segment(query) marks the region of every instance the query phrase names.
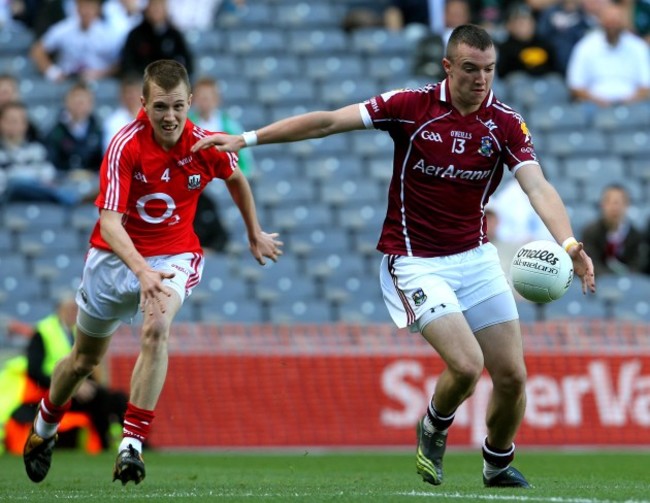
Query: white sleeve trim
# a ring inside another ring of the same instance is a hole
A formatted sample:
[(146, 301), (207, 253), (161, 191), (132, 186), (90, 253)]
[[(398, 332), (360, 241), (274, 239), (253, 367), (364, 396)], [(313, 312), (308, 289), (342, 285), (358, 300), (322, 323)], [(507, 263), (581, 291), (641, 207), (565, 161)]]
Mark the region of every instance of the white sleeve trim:
[(364, 103), (359, 103), (359, 109), (364, 125), (367, 129), (374, 129), (374, 125), (372, 120), (366, 108)]

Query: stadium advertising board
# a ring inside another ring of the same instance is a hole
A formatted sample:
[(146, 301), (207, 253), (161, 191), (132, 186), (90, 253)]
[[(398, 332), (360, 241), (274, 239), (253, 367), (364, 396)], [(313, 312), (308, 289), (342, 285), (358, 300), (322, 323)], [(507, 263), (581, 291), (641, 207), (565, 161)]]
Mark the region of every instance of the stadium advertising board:
[[(414, 445), (414, 426), (425, 408), (443, 364), (441, 360), (412, 334), (394, 331), (391, 327), (369, 327), (360, 333), (358, 328), (338, 325), (299, 327), (238, 327), (234, 335), (225, 327), (187, 327), (187, 333), (175, 333), (184, 343), (171, 350), (169, 374), (150, 441), (158, 447), (254, 448), (261, 447), (406, 447)], [(595, 338), (583, 340), (583, 334), (568, 322), (560, 332), (557, 324), (540, 324), (526, 330), (528, 375), (526, 416), (517, 438), (518, 446), (627, 446), (650, 445), (650, 353), (647, 328), (603, 326)], [(491, 387), (489, 377), (482, 377), (472, 397), (459, 409), (450, 437), (450, 447), (479, 446), (485, 434), (485, 414)], [(110, 356), (114, 384), (126, 388), (135, 353), (128, 351), (129, 344), (115, 344), (121, 351)], [(621, 333), (629, 334), (622, 343)]]

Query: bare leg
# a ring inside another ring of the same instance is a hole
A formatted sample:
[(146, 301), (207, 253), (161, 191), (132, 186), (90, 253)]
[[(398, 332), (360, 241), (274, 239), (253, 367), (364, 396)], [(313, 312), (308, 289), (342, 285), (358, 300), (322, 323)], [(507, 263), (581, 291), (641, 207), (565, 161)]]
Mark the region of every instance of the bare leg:
[(174, 291), (171, 297), (165, 299), (165, 314), (155, 308), (145, 311), (141, 337), (141, 350), (133, 370), (131, 381), (131, 387), (130, 402), (141, 409), (154, 410), (162, 390), (166, 377), (168, 365), (168, 341), (173, 317), (180, 307), (182, 301)]
[(439, 354), (448, 367), (440, 374), (435, 387), (434, 400), (434, 406), (441, 414), (446, 415), (452, 414), (472, 393), (483, 369), (484, 362), (480, 346), (462, 314), (454, 313), (437, 319), (426, 325), (422, 335)]
[(492, 447), (500, 449), (509, 449), (524, 417), (526, 402), (525, 389), (526, 373), (520, 329), (518, 320), (490, 326), (476, 333), (476, 337), (483, 350), (486, 367), (493, 381), (493, 390), (488, 405), (486, 422), (488, 433), (488, 442)]
[(108, 349), (111, 337), (90, 337), (78, 329), (71, 352), (57, 363), (52, 375), (51, 384), (49, 395), (51, 402), (56, 405), (61, 406), (70, 400), (85, 378), (89, 376), (100, 362)]

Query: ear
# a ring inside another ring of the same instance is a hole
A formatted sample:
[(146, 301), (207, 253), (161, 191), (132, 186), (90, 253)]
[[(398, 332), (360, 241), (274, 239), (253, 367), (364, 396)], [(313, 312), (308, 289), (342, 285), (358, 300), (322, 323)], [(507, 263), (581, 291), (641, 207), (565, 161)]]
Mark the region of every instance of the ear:
[(443, 67), (444, 70), (447, 75), (450, 75), (451, 71), (451, 61), (447, 58), (446, 57), (442, 59), (442, 63)]

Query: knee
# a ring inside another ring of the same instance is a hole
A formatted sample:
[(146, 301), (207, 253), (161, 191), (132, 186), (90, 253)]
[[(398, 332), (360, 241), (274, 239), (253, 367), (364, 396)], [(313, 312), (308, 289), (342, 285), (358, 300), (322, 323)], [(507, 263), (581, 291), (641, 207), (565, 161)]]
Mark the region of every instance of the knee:
[(527, 374), (525, 367), (521, 366), (516, 368), (506, 369), (497, 373), (493, 377), (493, 383), (495, 390), (497, 390), (501, 393), (506, 393), (515, 396), (522, 395), (525, 391), (525, 389)]
[(473, 358), (468, 358), (460, 362), (456, 362), (453, 366), (449, 366), (455, 381), (469, 389), (473, 389), (480, 378), (482, 373), (484, 364), (482, 358), (477, 357)]
[(142, 329), (141, 344), (143, 349), (157, 350), (157, 349), (166, 347), (169, 330), (169, 325), (162, 321), (152, 321), (145, 324)]
[(83, 378), (87, 377), (92, 374), (95, 369), (99, 363), (99, 359), (97, 357), (89, 355), (80, 355), (78, 354), (73, 358), (71, 367), (73, 374), (79, 378)]

